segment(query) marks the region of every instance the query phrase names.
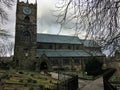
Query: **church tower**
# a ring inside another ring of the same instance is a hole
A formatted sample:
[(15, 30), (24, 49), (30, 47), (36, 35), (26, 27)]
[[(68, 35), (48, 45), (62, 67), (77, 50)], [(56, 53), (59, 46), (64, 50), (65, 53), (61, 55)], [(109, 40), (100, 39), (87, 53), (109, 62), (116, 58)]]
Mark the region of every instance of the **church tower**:
[(25, 2), (21, 2), (18, 0), (17, 1), (16, 16), (16, 24), (15, 39), (15, 43), (14, 58), (14, 62), (16, 66), (24, 69), (29, 69), (33, 68), (34, 64), (35, 64), (36, 56), (36, 45), (37, 29), (37, 0), (35, 4), (29, 4), (29, 1), (27, 0), (26, 4)]

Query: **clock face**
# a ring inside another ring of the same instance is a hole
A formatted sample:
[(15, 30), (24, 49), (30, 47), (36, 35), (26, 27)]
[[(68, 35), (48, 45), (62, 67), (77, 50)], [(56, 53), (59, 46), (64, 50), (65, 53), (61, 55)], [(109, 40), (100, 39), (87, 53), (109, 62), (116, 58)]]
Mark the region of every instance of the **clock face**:
[(29, 7), (25, 7), (24, 9), (23, 7), (23, 13), (27, 15), (31, 14), (31, 9)]

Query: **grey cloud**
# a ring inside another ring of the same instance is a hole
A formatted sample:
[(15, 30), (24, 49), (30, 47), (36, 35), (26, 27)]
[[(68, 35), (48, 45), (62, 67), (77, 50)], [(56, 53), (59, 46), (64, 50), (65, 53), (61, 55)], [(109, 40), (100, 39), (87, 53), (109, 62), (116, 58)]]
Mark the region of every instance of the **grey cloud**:
[[(52, 11), (50, 11), (54, 8), (46, 8), (48, 7), (44, 8), (41, 12), (40, 6), (39, 8), (40, 4), (40, 2), (38, 2), (38, 16), (37, 31), (39, 33), (43, 33), (54, 34), (58, 34), (58, 33), (60, 30), (60, 26), (56, 21), (57, 18), (56, 17), (52, 15)], [(10, 32), (10, 34), (14, 36), (15, 32), (15, 22), (16, 14), (15, 16), (16, 11), (15, 13), (16, 7), (16, 5), (14, 5), (12, 9), (12, 10), (9, 11), (9, 20), (6, 26), (8, 31)], [(59, 33), (62, 34), (73, 35), (74, 34), (74, 30), (67, 29), (67, 27), (72, 26), (69, 24), (65, 26), (64, 25), (61, 32)], [(42, 13), (40, 16), (39, 12)]]

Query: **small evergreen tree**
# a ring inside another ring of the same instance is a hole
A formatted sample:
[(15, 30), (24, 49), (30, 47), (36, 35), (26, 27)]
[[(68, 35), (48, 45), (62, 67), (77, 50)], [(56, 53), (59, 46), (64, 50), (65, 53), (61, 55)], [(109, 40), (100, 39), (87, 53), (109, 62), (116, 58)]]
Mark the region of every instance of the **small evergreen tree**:
[(92, 57), (86, 62), (85, 67), (85, 73), (86, 71), (88, 75), (91, 75), (96, 76), (102, 73), (102, 67), (103, 63), (99, 61), (96, 57)]

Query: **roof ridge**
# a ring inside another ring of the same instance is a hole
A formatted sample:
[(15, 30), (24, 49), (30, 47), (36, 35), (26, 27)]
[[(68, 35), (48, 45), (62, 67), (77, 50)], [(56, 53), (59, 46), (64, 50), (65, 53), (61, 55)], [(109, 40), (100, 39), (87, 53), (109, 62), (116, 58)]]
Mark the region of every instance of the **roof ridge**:
[(47, 51), (85, 51), (83, 49), (79, 50), (74, 50), (62, 49), (56, 49), (58, 50), (52, 49), (38, 49), (36, 50)]
[(64, 35), (53, 34), (41, 33), (36, 33), (39, 35), (45, 35), (54, 36), (58, 36), (71, 37), (75, 37), (79, 38), (80, 37), (76, 36)]

